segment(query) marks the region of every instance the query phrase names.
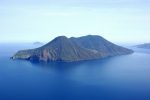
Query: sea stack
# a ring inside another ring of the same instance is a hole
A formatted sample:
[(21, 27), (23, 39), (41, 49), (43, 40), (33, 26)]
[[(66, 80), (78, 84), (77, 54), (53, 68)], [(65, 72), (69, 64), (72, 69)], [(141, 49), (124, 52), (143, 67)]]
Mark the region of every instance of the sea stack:
[(61, 36), (57, 37), (50, 42), (43, 46), (38, 48), (27, 50), (22, 50), (17, 52), (12, 58), (13, 59), (19, 59), (33, 61), (42, 61), (46, 62), (53, 61), (60, 61), (67, 62), (80, 61), (97, 59), (114, 56), (121, 55), (129, 54), (133, 53), (133, 51), (129, 49), (119, 46), (108, 41), (102, 37), (101, 36), (93, 35), (87, 35), (89, 36), (85, 36), (76, 38), (74, 37), (68, 38), (65, 36)]

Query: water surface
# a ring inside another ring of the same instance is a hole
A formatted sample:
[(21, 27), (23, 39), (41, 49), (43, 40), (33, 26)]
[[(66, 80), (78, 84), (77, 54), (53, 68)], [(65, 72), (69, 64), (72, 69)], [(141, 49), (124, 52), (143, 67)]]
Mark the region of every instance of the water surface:
[(15, 52), (21, 49), (28, 48), (34, 48), (35, 46), (27, 44), (26, 45), (12, 44), (2, 45), (1, 43), (0, 48), (0, 100), (149, 100), (150, 98), (150, 54), (149, 50), (141, 49), (140, 50), (135, 48), (135, 53), (130, 55), (125, 55), (96, 60), (80, 62), (71, 63), (55, 62), (51, 62), (47, 64), (45, 63), (35, 63), (27, 61), (18, 60), (12, 61), (14, 60), (9, 59)]

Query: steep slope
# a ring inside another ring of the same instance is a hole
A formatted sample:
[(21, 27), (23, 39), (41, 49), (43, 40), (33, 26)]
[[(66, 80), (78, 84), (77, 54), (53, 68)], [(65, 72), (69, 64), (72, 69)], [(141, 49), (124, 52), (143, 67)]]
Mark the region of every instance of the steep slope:
[(13, 59), (22, 59), (40, 61), (65, 61), (67, 62), (72, 61), (76, 61), (85, 60), (96, 59), (111, 56), (126, 54), (132, 53), (133, 51), (116, 45), (110, 42), (99, 36), (95, 36), (89, 35), (90, 36), (86, 36), (77, 38), (68, 38), (64, 36), (61, 36), (57, 37), (53, 40), (47, 44), (39, 48), (34, 49), (30, 50), (25, 50), (17, 52), (12, 58)]

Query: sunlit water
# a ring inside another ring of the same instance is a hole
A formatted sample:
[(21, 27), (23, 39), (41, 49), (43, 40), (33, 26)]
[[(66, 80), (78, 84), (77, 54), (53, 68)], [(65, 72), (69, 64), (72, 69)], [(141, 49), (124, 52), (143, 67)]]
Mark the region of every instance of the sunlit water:
[(0, 100), (150, 100), (150, 50), (142, 49), (136, 49), (134, 54), (119, 56), (97, 60), (80, 62), (72, 63), (52, 62), (47, 64), (45, 63), (32, 63), (28, 61), (14, 60), (9, 59), (16, 51), (21, 49), (28, 48), (32, 48), (36, 46), (27, 44), (22, 46), (18, 44), (12, 45), (5, 44), (1, 44), (0, 47)]

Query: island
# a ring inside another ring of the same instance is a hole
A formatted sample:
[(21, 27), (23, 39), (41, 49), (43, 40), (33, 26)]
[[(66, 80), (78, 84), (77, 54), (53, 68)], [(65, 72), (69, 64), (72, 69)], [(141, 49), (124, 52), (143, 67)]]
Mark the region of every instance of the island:
[(150, 49), (150, 43), (144, 43), (146, 44), (136, 45), (138, 46), (135, 46), (139, 48)]
[(43, 45), (43, 43), (41, 42), (34, 42), (33, 45)]
[(32, 61), (36, 61), (40, 62), (42, 61), (46, 62), (53, 61), (58, 61), (69, 62), (80, 61), (97, 59), (114, 56), (121, 55), (129, 54), (133, 53), (133, 51), (129, 49), (119, 46), (111, 42), (110, 42), (102, 37), (97, 35), (86, 35), (88, 36), (77, 37), (79, 38), (74, 37), (68, 38), (65, 36), (59, 36), (54, 39), (41, 47), (33, 49), (19, 51), (12, 57), (11, 58), (15, 60), (15, 59), (19, 59)]

